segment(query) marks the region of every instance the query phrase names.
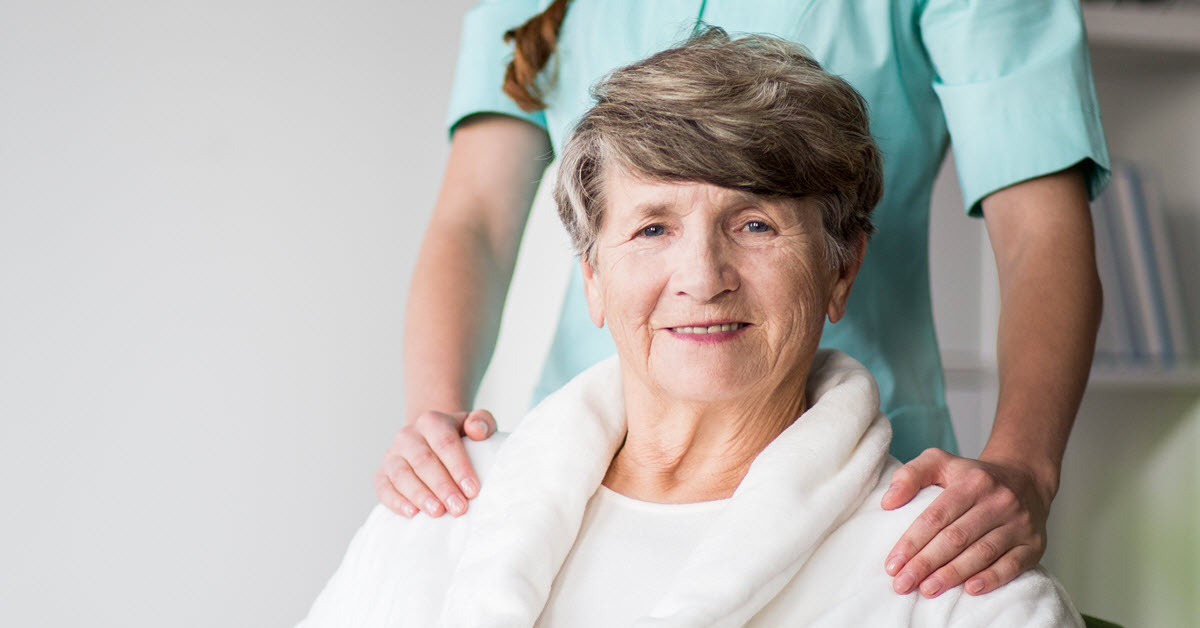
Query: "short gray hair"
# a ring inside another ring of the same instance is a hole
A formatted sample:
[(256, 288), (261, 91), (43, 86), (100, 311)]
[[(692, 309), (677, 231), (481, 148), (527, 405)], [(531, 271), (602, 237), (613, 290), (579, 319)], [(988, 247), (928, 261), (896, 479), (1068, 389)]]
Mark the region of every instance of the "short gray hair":
[(603, 176), (614, 167), (651, 180), (703, 182), (774, 198), (815, 198), (822, 214), (828, 260), (839, 270), (851, 259), (857, 238), (875, 231), (869, 215), (883, 194), (882, 155), (871, 135), (866, 100), (845, 81), (824, 71), (801, 46), (773, 37), (754, 35), (732, 40), (720, 28), (709, 28), (681, 44), (611, 73), (591, 88), (596, 104), (579, 120), (561, 156), (554, 194), (560, 216), (579, 255), (592, 263), (603, 212)]

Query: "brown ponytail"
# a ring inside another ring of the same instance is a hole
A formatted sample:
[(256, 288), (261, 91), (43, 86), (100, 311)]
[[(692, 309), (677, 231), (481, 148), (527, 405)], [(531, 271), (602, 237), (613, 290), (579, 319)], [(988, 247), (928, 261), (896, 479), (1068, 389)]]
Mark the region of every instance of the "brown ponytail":
[(537, 84), (537, 77), (556, 50), (557, 38), (570, 0), (555, 0), (542, 12), (521, 25), (504, 33), (504, 41), (515, 44), (513, 58), (506, 70), (503, 90), (523, 111), (530, 112), (546, 109), (546, 105), (542, 99), (544, 95), (542, 87)]

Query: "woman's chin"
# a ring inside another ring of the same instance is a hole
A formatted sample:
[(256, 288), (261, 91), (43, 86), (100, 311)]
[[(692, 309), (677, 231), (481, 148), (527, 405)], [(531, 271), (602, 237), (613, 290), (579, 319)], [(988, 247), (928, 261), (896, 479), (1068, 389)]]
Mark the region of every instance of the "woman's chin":
[(743, 397), (749, 400), (758, 393), (756, 384), (762, 383), (761, 377), (743, 368), (723, 368), (718, 365), (710, 365), (700, 366), (692, 362), (673, 365), (667, 365), (656, 374), (655, 380), (656, 387), (662, 391), (670, 398), (688, 402), (723, 402), (732, 401)]

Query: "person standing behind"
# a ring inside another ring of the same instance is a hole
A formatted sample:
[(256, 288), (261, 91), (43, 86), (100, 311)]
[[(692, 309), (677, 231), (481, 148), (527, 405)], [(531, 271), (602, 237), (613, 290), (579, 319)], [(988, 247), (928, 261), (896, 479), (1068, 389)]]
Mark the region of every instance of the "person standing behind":
[[(487, 410), (471, 410), (472, 398), (495, 344), (501, 310), (538, 178), (590, 101), (586, 87), (610, 70), (669, 46), (703, 21), (731, 32), (766, 32), (804, 44), (828, 70), (847, 79), (871, 105), (872, 131), (884, 152), (885, 195), (875, 214), (879, 229), (842, 322), (826, 327), (822, 344), (854, 355), (875, 375), (895, 436), (891, 452), (907, 464), (896, 472), (881, 507), (895, 509), (931, 483), (946, 489), (904, 534), (883, 562), (897, 592), (935, 596), (962, 583), (970, 595), (990, 592), (1037, 563), (1045, 548), (1045, 521), (1058, 485), (1062, 456), (1087, 378), (1101, 306), (1087, 201), (1108, 181), (1108, 158), (1100, 126), (1079, 5), (1073, 0), (794, 2), (556, 0), (546, 7), (533, 0), (486, 0), (467, 15), (449, 120), (453, 142), (442, 188), (414, 273), (405, 328), (406, 421), (374, 478), (380, 501), (399, 514), (461, 515), (480, 486), (462, 448), (461, 433), (480, 440), (495, 430)], [(928, 275), (928, 217), (932, 181), (951, 141), (968, 212), (984, 218), (997, 261), (1002, 304), (998, 337), (1000, 392), (993, 431), (978, 461), (958, 457), (948, 416), (932, 319)], [(588, 323), (578, 276), (573, 278), (538, 391), (543, 395), (611, 352), (611, 343)], [(500, 36), (513, 26), (514, 48), (511, 52)]]

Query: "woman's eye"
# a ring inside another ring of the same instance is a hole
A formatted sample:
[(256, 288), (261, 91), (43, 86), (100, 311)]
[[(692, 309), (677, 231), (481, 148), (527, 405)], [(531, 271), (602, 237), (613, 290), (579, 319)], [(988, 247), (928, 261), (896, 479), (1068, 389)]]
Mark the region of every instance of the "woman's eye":
[(665, 234), (665, 228), (661, 225), (650, 225), (640, 230), (639, 235), (647, 237), (657, 237)]
[(743, 227), (743, 231), (758, 233), (764, 233), (770, 231), (770, 226), (766, 223), (762, 221), (750, 221)]

